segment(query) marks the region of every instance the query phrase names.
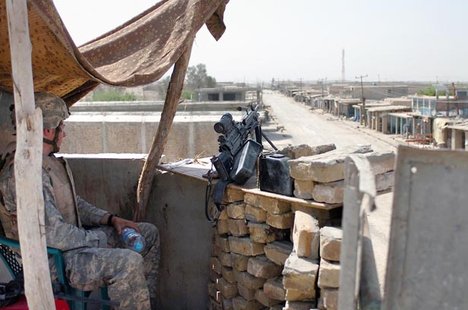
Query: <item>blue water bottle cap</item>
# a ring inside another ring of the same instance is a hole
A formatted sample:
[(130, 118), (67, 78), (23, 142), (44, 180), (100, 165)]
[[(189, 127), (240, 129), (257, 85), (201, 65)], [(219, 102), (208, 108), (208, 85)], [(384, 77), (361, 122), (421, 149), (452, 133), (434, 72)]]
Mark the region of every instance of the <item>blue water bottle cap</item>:
[(134, 250), (137, 252), (142, 252), (144, 248), (144, 247), (143, 243), (139, 240), (140, 241), (136, 241), (134, 245)]

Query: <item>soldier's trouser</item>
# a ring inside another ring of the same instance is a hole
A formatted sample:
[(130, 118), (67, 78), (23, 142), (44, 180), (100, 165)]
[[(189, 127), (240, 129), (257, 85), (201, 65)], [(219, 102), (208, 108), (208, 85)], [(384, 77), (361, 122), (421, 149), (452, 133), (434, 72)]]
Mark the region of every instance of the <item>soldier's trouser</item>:
[(104, 226), (92, 230), (101, 230), (107, 236), (108, 246), (114, 248), (86, 248), (70, 251), (64, 255), (68, 277), (71, 285), (82, 290), (90, 291), (102, 286), (107, 286), (110, 299), (119, 303), (118, 309), (150, 309), (150, 298), (156, 297), (156, 287), (159, 264), (159, 234), (157, 229), (154, 225), (147, 223), (138, 223), (141, 233), (145, 237), (146, 245), (145, 250), (140, 254), (128, 249), (118, 248), (123, 246), (115, 230), (111, 227)]

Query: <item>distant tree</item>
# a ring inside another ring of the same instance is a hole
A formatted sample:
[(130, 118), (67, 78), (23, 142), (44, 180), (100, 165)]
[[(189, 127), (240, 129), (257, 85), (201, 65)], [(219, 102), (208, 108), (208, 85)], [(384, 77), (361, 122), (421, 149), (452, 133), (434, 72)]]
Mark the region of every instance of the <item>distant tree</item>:
[(183, 99), (192, 100), (193, 98), (192, 99), (193, 95), (193, 92), (188, 90), (187, 90), (184, 89), (181, 95), (181, 99)]
[[(432, 96), (436, 96), (436, 89), (434, 86), (430, 86), (428, 87), (427, 87), (418, 91), (417, 94), (419, 95)], [(446, 92), (444, 91), (438, 91), (438, 95), (441, 96), (445, 96)]]
[(125, 89), (121, 88), (101, 88), (94, 91), (92, 96), (91, 99), (93, 101), (133, 101), (137, 100), (137, 96), (135, 94), (125, 91)]
[[(217, 83), (215, 78), (207, 74), (206, 65), (204, 64), (197, 64), (199, 65), (187, 67), (187, 70), (185, 79), (183, 92), (180, 98), (187, 99), (192, 99), (193, 94), (195, 89), (204, 88), (209, 88), (216, 87)], [(157, 90), (159, 95), (164, 99), (167, 93), (167, 89), (170, 81), (170, 75), (157, 82)]]
[(193, 91), (193, 90), (201, 88), (209, 88), (216, 87), (216, 78), (212, 77), (207, 74), (206, 65), (204, 64), (197, 64), (196, 66), (192, 66), (188, 67), (186, 76), (185, 85), (186, 89)]

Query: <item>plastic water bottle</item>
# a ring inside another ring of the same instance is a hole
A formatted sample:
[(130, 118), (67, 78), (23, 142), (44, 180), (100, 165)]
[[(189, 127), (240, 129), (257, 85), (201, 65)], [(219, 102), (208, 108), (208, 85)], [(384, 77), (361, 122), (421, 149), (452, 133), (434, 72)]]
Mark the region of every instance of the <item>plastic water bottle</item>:
[(142, 252), (145, 247), (145, 241), (142, 235), (138, 233), (135, 229), (128, 227), (126, 227), (122, 230), (121, 235), (121, 239), (125, 246), (130, 249), (139, 253)]

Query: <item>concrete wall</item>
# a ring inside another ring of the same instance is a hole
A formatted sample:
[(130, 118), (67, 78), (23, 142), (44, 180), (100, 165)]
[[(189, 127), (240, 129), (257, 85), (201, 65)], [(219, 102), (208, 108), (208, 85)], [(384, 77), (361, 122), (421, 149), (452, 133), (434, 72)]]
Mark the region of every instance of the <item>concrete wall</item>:
[(80, 155), (69, 155), (65, 154), (64, 157), (68, 160), (74, 176), (77, 194), (97, 206), (130, 219), (132, 215), (132, 209), (136, 202), (136, 188), (139, 176), (144, 163), (144, 159), (143, 155), (120, 154), (116, 155), (111, 154), (106, 156)]
[(194, 97), (194, 101), (245, 101), (247, 97), (247, 92), (251, 92), (256, 90), (252, 88), (234, 87), (217, 87), (215, 88), (203, 88), (195, 90)]
[(219, 91), (203, 92), (199, 92), (195, 98), (199, 101), (244, 101), (245, 99), (245, 91), (237, 91), (221, 90)]
[(452, 132), (451, 137), (452, 141), (451, 142), (451, 149), (465, 149), (465, 131), (461, 130), (453, 129), (450, 131)]
[[(61, 153), (76, 154), (123, 153), (148, 153), (151, 147), (159, 125), (161, 114), (157, 112), (81, 112), (73, 113), (65, 122), (65, 131), (67, 136), (61, 148)], [(218, 154), (219, 147), (218, 138), (219, 134), (214, 131), (213, 127), (215, 123), (219, 121), (222, 115), (228, 111), (232, 114), (235, 121), (240, 121), (246, 112), (227, 110), (219, 111), (178, 112), (174, 119), (163, 154), (165, 155), (163, 162), (171, 162), (186, 158), (192, 158), (207, 157)], [(260, 111), (260, 119), (264, 119), (264, 113)]]
[(158, 226), (161, 238), (161, 249), (162, 257), (160, 267), (160, 275), (161, 281), (159, 287), (160, 304), (156, 305), (158, 309), (207, 309), (208, 301), (208, 294), (207, 289), (209, 278), (212, 234), (213, 230), (212, 226), (205, 217), (204, 209), (206, 181), (169, 173), (165, 173), (157, 177), (151, 197), (151, 211), (148, 215), (148, 220)]
[[(147, 211), (147, 221), (156, 224), (159, 229), (161, 240), (161, 255), (159, 288), (158, 309), (206, 309), (208, 302), (207, 288), (209, 276), (209, 260), (211, 252), (212, 230), (211, 224), (205, 219), (204, 210), (204, 196), (206, 185), (206, 181), (169, 173), (164, 173), (156, 177)], [(122, 156), (109, 158), (67, 156), (73, 171), (76, 180), (77, 192), (89, 201), (112, 212), (130, 217), (130, 209), (135, 203), (136, 186), (142, 163), (141, 157)]]
[[(70, 112), (73, 114), (77, 112), (125, 112), (129, 113), (142, 112), (162, 112), (164, 105), (164, 101), (109, 101), (105, 102), (77, 102), (70, 108)], [(188, 101), (179, 103), (177, 107), (177, 111), (182, 112), (191, 111), (189, 112), (198, 111), (202, 111), (206, 112), (211, 111), (234, 111), (238, 106), (246, 107), (251, 101), (247, 102), (243, 101), (217, 102), (192, 102)]]
[[(148, 153), (151, 146), (159, 124), (159, 116), (145, 115), (73, 115), (66, 123), (66, 132), (67, 136), (61, 149), (63, 153), (95, 154), (100, 153)], [(220, 118), (222, 113), (211, 116), (177, 116), (170, 131), (167, 143), (164, 150), (165, 162), (176, 161), (188, 157), (192, 158), (198, 156), (207, 157), (218, 153), (219, 145), (217, 139), (219, 134), (214, 131), (213, 126)]]

